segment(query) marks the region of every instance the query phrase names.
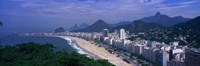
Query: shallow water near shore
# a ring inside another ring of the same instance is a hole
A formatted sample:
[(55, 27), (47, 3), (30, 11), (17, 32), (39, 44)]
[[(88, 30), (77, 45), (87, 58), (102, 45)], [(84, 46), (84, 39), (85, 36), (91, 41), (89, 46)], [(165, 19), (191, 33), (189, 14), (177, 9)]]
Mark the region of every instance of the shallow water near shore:
[(56, 36), (62, 38), (68, 41), (69, 41), (69, 45), (75, 49), (77, 53), (87, 55), (87, 57), (89, 57), (94, 59), (98, 59), (100, 58), (95, 55), (81, 48), (77, 45), (77, 41), (74, 39), (64, 36)]

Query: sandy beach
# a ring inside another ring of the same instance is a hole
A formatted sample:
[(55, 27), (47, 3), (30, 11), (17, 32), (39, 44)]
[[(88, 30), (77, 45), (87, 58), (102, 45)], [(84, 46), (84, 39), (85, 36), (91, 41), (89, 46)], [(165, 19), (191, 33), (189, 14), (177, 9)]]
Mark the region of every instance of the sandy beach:
[(63, 36), (60, 38), (69, 38), (74, 40), (78, 43), (77, 44), (81, 49), (86, 50), (86, 51), (95, 55), (101, 59), (105, 59), (109, 61), (111, 63), (117, 66), (132, 66), (132, 65), (127, 63), (120, 58), (115, 55), (110, 53), (106, 50), (104, 49), (106, 48), (100, 47), (96, 46), (98, 45), (93, 44), (90, 42), (80, 38), (75, 37)]

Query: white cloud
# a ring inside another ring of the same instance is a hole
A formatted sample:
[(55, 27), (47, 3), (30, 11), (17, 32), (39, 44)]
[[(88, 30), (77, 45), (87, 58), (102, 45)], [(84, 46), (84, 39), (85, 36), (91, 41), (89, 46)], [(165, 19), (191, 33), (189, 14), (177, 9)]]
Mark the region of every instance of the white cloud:
[(188, 5), (196, 3), (198, 3), (198, 1), (188, 1), (179, 3), (181, 5)]
[(142, 3), (151, 4), (151, 5), (156, 4), (160, 4), (166, 0), (141, 0)]
[(170, 11), (179, 9), (189, 7), (189, 5), (183, 5), (179, 6), (175, 6), (163, 7), (159, 8), (159, 10), (164, 11)]

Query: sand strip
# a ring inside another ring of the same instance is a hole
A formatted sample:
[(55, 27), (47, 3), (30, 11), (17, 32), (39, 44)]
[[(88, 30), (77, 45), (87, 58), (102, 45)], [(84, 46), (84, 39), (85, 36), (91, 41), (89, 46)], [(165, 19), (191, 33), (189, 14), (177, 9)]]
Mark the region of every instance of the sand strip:
[(106, 48), (100, 47), (96, 46), (98, 45), (93, 44), (90, 42), (80, 38), (75, 37), (63, 36), (61, 37), (71, 38), (69, 39), (74, 39), (76, 41), (78, 46), (83, 49), (90, 53), (91, 53), (97, 56), (101, 59), (105, 59), (109, 61), (111, 63), (117, 66), (132, 66), (132, 65), (127, 63), (120, 58), (118, 57), (116, 57), (116, 55), (110, 53), (106, 50), (104, 49)]

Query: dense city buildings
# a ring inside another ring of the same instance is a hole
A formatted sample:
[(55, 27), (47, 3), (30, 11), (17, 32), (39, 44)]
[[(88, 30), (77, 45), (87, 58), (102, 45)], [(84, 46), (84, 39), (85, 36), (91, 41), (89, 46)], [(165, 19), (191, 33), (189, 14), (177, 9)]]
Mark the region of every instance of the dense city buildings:
[(172, 61), (168, 61), (167, 66), (185, 66), (185, 65), (184, 61), (174, 60), (170, 60)]
[(200, 50), (198, 49), (192, 48), (190, 49), (186, 49), (185, 54), (185, 62), (186, 66), (200, 66), (200, 61), (199, 63), (200, 57)]
[[(147, 40), (142, 39), (138, 38), (132, 41), (125, 38), (128, 38), (128, 35), (124, 29), (116, 30), (110, 34), (108, 29), (105, 29), (101, 31), (103, 32), (95, 32), (91, 33), (81, 32), (75, 32), (57, 33), (30, 33), (20, 34), (23, 35), (27, 36), (30, 35), (47, 35), (45, 36), (61, 35), (72, 36), (82, 38), (92, 42), (100, 42), (100, 44), (102, 44), (117, 48), (118, 49), (122, 50), (131, 54), (132, 55), (126, 54), (129, 59), (131, 59), (131, 57), (129, 56), (136, 55), (146, 59), (147, 60), (154, 63), (155, 64), (161, 66), (200, 66), (200, 62), (197, 60), (200, 60), (200, 53), (198, 50), (190, 49), (186, 46), (180, 46), (178, 41), (171, 42), (168, 44), (163, 43), (165, 42), (159, 42)], [(143, 33), (138, 33), (141, 34)]]
[(103, 32), (103, 37), (108, 37), (108, 29), (104, 29)]

